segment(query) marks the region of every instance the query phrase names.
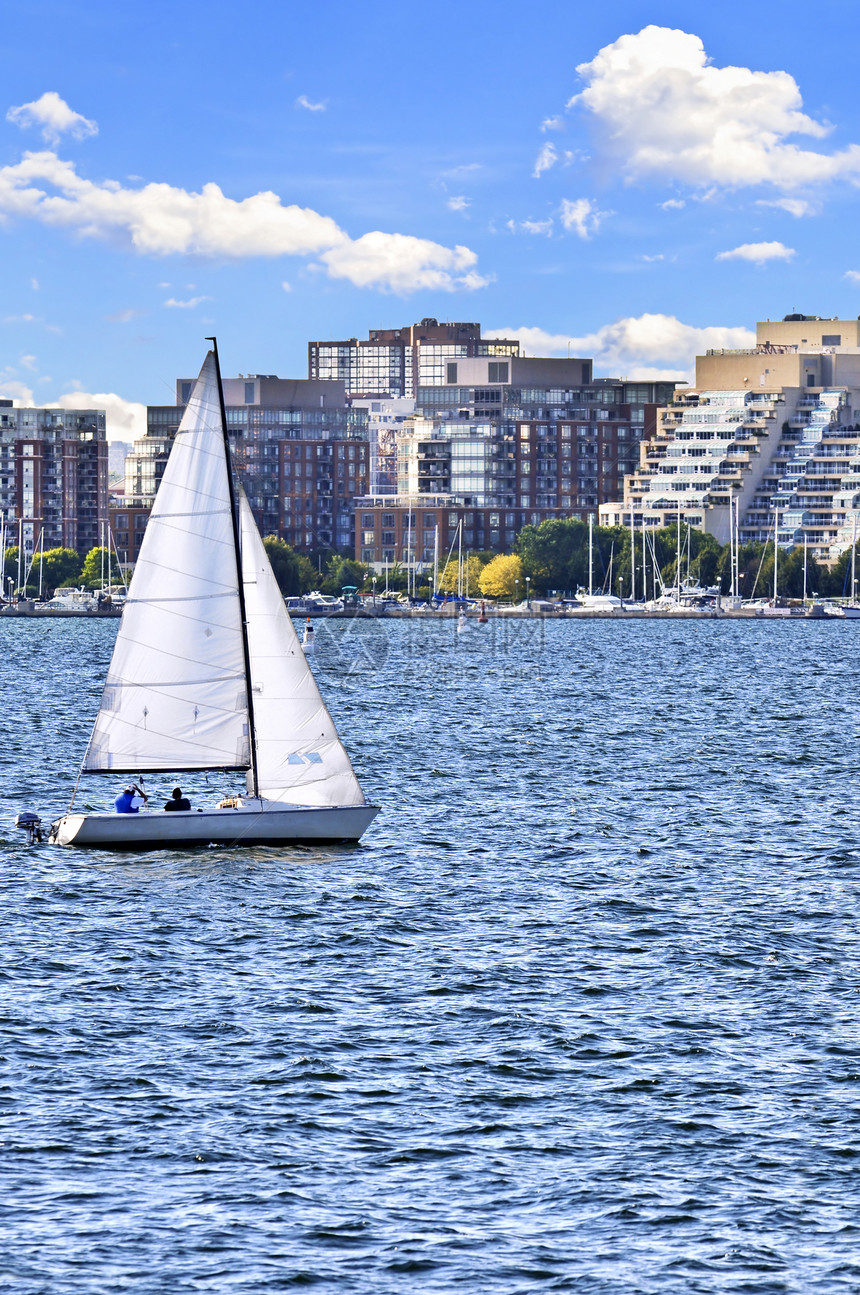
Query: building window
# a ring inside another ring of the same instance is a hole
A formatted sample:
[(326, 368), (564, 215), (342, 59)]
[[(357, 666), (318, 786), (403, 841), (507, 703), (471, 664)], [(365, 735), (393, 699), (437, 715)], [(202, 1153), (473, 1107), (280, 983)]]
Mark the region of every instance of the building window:
[(254, 382), (245, 382), (244, 387), (244, 402), (247, 404), (253, 404), (255, 397), (255, 386)]
[(456, 362), (448, 362), (446, 366), (447, 375), (446, 380), (447, 384), (456, 384), (458, 381), (458, 366)]
[(508, 379), (509, 365), (507, 361), (491, 361), (488, 365), (488, 382), (493, 383), (507, 383)]

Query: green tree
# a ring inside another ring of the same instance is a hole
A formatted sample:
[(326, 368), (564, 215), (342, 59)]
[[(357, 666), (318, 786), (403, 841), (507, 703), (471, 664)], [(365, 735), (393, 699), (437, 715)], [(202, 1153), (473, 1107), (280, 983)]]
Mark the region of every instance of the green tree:
[(523, 563), (518, 555), (504, 555), (498, 554), (482, 570), (479, 582), (480, 592), (488, 597), (512, 599), (518, 591), (525, 593)]
[(339, 554), (334, 554), (329, 561), (325, 577), (319, 586), (321, 591), (338, 597), (345, 586), (354, 586), (360, 590), (363, 586), (368, 574), (367, 567), (354, 560)]
[[(82, 563), (80, 556), (73, 548), (55, 548), (35, 555), (30, 572), (27, 579), (26, 561), (22, 566), (21, 575), (22, 581), (26, 580), (26, 589), (34, 593), (38, 591), (40, 561), (42, 568), (42, 591), (51, 591), (64, 584), (75, 584), (79, 582)], [(4, 593), (8, 590), (7, 580), (11, 580), (17, 587), (18, 573), (18, 545), (7, 548), (3, 556), (3, 569), (0, 581)]]
[(318, 574), (315, 567), (306, 556), (298, 553), (281, 539), (275, 536), (266, 536), (263, 542), (279, 587), (284, 596), (298, 596), (315, 587), (318, 582)]
[[(43, 589), (53, 590), (59, 587), (77, 584), (80, 580), (82, 567), (81, 557), (75, 549), (59, 547), (45, 551), (41, 558), (43, 571), (42, 583)], [(37, 554), (34, 562), (29, 583), (38, 587), (40, 558)]]
[(82, 584), (91, 589), (99, 588), (104, 584), (122, 583), (122, 574), (115, 554), (106, 548), (97, 546), (91, 549), (84, 559), (80, 577)]

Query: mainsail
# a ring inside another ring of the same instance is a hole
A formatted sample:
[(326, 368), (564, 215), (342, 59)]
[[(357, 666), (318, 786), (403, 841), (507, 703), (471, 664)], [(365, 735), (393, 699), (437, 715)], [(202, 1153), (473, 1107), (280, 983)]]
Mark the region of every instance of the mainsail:
[(365, 805), (365, 799), (294, 629), (244, 492), (240, 492), (240, 527), (242, 568), (252, 686), (259, 794), (266, 799), (299, 806)]
[(250, 723), (230, 486), (214, 353), (208, 353), (176, 435), (138, 557), (113, 654), (98, 715), (83, 764), (83, 771), (96, 772), (250, 768)]

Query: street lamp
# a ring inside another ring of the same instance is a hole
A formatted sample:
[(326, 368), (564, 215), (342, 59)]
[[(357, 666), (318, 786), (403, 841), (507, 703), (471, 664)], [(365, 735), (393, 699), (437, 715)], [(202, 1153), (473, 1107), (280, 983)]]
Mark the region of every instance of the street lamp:
[(515, 577), (515, 598), (514, 600), (516, 606), (519, 602), (518, 592), (519, 588), (519, 579)]
[(373, 604), (375, 608), (376, 602), (376, 594), (377, 580), (376, 576), (372, 576), (372, 594)]
[(526, 599), (527, 607), (530, 611), (530, 588), (531, 578), (527, 576), (525, 577), (526, 593)]

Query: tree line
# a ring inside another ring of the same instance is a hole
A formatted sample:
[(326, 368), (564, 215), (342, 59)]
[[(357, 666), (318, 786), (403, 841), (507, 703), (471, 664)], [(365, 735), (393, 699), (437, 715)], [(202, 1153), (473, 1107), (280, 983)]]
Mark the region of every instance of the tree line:
[[(446, 563), (439, 572), (438, 592), (506, 599), (549, 594), (572, 595), (589, 584), (589, 543), (587, 523), (578, 519), (552, 519), (520, 531), (512, 553), (469, 552), (459, 567), (456, 560)], [(591, 564), (593, 587), (625, 597), (651, 597), (678, 583), (677, 556), (680, 547), (680, 580), (731, 592), (731, 550), (708, 534), (682, 524), (679, 544), (676, 526), (648, 531), (645, 546), (640, 532), (632, 545), (630, 530), (624, 527), (593, 527)], [(35, 597), (40, 588), (48, 597), (56, 588), (85, 586), (88, 590), (123, 581), (116, 554), (97, 546), (82, 556), (72, 548), (55, 548), (36, 554), (29, 569), (19, 562), (19, 546), (10, 546), (3, 554), (2, 593), (22, 592)], [(275, 536), (263, 540), (279, 585), (285, 596), (299, 596), (315, 589), (338, 596), (348, 585), (370, 593), (373, 573), (367, 565), (333, 552), (315, 562)], [(774, 547), (772, 542), (742, 544), (737, 555), (740, 597), (769, 596), (773, 587)], [(852, 597), (850, 548), (829, 568), (806, 555), (805, 588), (808, 596)], [(804, 554), (801, 546), (778, 554), (779, 594), (799, 599), (804, 593)], [(393, 591), (412, 589), (419, 598), (430, 598), (432, 576), (426, 572), (413, 587), (406, 569), (396, 564), (376, 583)]]

